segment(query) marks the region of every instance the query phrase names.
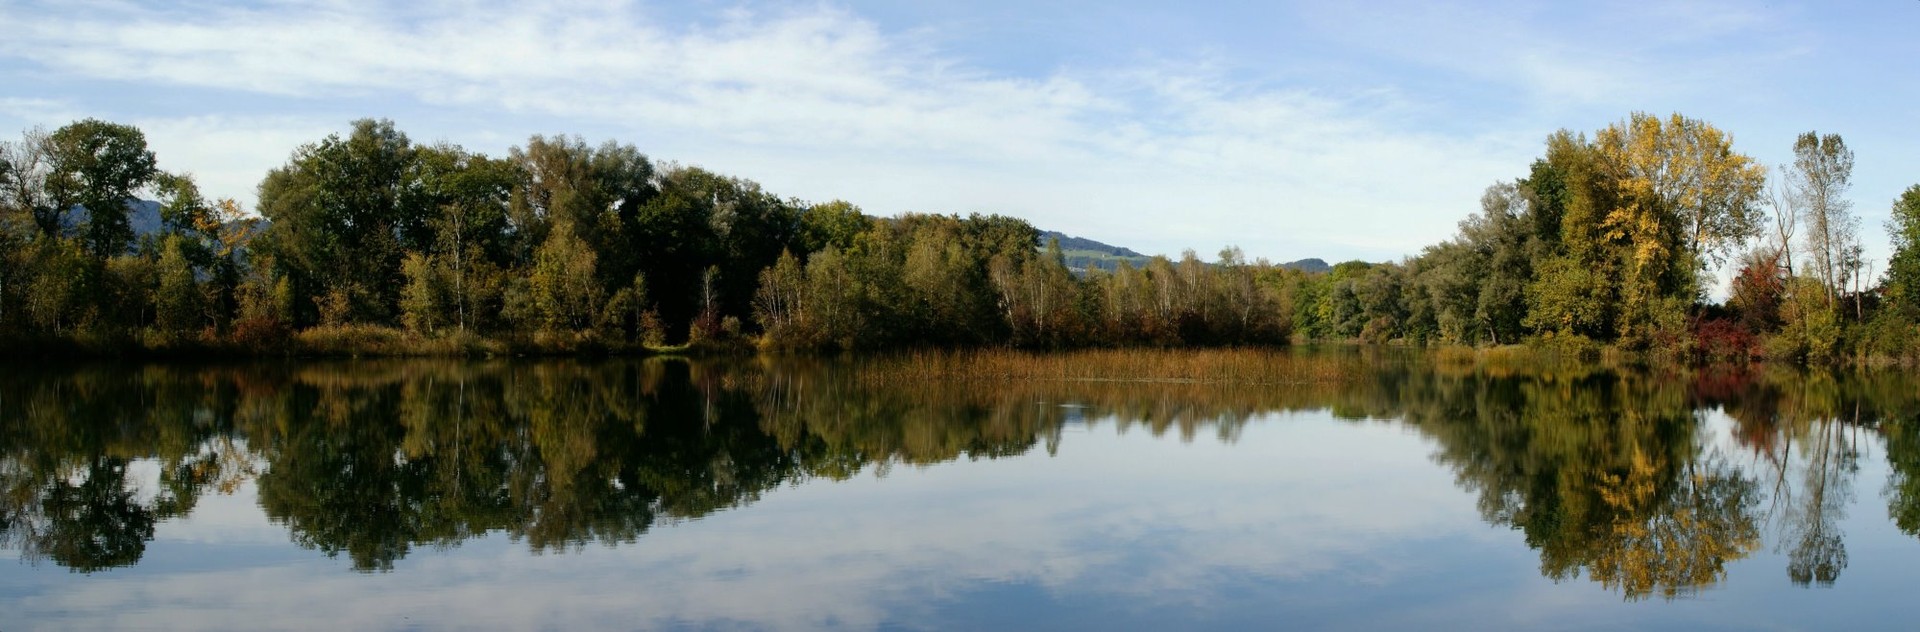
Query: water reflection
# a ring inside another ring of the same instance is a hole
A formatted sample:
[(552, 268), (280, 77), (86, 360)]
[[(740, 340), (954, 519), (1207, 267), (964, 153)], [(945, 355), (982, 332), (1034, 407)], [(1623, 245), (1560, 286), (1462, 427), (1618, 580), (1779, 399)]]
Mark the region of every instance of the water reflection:
[[(808, 360), (483, 363), (423, 361), (221, 366), (89, 366), (63, 370), (0, 369), (0, 542), (26, 557), (86, 573), (136, 564), (160, 521), (189, 514), (199, 498), (253, 483), (265, 514), (302, 546), (347, 558), (360, 571), (386, 570), (420, 546), (445, 547), (500, 532), (538, 552), (636, 542), (653, 527), (751, 503), (790, 484), (965, 459), (989, 459), (1058, 449), (1069, 426), (1092, 420), (1190, 440), (1204, 435), (1232, 443), (1252, 419), (1275, 412), (1330, 410), (1345, 420), (1390, 420), (1425, 435), (1489, 524), (1517, 529), (1538, 555), (1540, 575), (1559, 582), (1586, 578), (1629, 599), (1687, 596), (1724, 579), (1729, 565), (1771, 545), (1788, 559), (1787, 576), (1798, 585), (1833, 585), (1848, 565), (1841, 520), (1853, 497), (1860, 460), (1881, 438), (1892, 475), (1886, 492), (1891, 518), (1906, 533), (1920, 535), (1920, 427), (1913, 391), (1901, 375), (1753, 370), (1690, 373), (1492, 366), (1409, 357), (1335, 353), (1288, 360), (1328, 364), (1334, 380), (1214, 382), (1014, 379), (984, 375), (941, 381), (888, 379), (886, 364)], [(1715, 408), (1733, 421), (1722, 441), (1703, 420)]]

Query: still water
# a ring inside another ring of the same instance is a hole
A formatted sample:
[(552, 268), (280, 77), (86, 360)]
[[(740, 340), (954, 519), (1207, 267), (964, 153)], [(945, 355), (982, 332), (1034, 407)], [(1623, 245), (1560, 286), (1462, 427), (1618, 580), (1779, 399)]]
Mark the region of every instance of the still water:
[(1218, 381), (1091, 366), (1056, 378), (983, 371), (922, 378), (858, 361), (407, 361), (0, 368), (0, 549), (0, 629), (1798, 629), (1913, 629), (1920, 544), (1920, 381), (1901, 371), (1842, 373), (1760, 368), (1710, 371), (1498, 367), (1418, 356), (1295, 352), (1283, 377), (1268, 362)]

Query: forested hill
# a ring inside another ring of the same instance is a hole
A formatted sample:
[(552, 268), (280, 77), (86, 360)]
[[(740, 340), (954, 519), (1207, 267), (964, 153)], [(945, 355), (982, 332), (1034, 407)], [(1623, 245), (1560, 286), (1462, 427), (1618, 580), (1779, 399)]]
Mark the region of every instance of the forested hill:
[(1332, 266), (1322, 259), (1316, 258), (1309, 258), (1281, 264), (1278, 267), (1296, 270), (1309, 273), (1320, 273), (1332, 271)]
[(1070, 251), (1077, 250), (1089, 251), (1124, 258), (1136, 258), (1144, 261), (1147, 256), (1127, 248), (1114, 246), (1090, 239), (1072, 236), (1056, 231), (1043, 231), (1040, 240), (1044, 243), (1050, 240), (1058, 240), (1062, 249)]
[(1072, 236), (1056, 231), (1043, 231), (1040, 238), (1040, 243), (1043, 248), (1050, 242), (1057, 239), (1065, 257), (1067, 267), (1077, 273), (1082, 274), (1094, 269), (1113, 271), (1117, 269), (1120, 262), (1124, 261), (1136, 268), (1143, 267), (1150, 258), (1128, 248), (1114, 246), (1090, 239)]

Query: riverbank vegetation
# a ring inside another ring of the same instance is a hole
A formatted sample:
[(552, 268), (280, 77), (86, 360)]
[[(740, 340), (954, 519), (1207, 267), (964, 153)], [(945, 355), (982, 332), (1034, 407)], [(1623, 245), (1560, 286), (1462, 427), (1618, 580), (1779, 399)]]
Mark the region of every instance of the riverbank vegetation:
[[(1524, 177), (1487, 187), (1479, 211), (1461, 222), (1457, 235), (1398, 263), (1341, 263), (1325, 275), (1286, 273), (1279, 287), (1294, 330), (1307, 337), (1495, 346), (1517, 342), (1586, 356), (1603, 348), (1679, 359), (1804, 361), (1916, 359), (1920, 346), (1920, 184), (1894, 202), (1889, 226), (1894, 254), (1877, 284), (1849, 198), (1853, 154), (1838, 135), (1807, 132), (1794, 141), (1794, 161), (1776, 171), (1769, 186), (1766, 169), (1732, 147), (1730, 136), (1698, 119), (1637, 114), (1591, 135), (1557, 132)], [(1729, 265), (1733, 273), (1728, 299), (1718, 305), (1706, 300), (1716, 274)]]
[[(349, 133), (302, 146), (261, 182), (257, 218), (230, 201), (205, 199), (189, 176), (162, 171), (138, 128), (90, 120), (4, 144), (0, 246), (7, 260), (0, 278), (0, 332), (15, 350), (416, 354), (495, 352), (624, 352), (678, 345), (687, 348), (875, 349), (912, 346), (1057, 348), (1096, 345), (1205, 345), (1283, 343), (1289, 334), (1258, 277), (1272, 267), (1244, 262), (1235, 250), (1211, 266), (1192, 255), (1086, 280), (1070, 273), (1057, 247), (1042, 252), (1035, 228), (1009, 216), (911, 214), (876, 220), (847, 202), (810, 203), (777, 197), (750, 181), (649, 159), (632, 146), (537, 136), (498, 159), (448, 145), (416, 145), (388, 121), (362, 120)], [(138, 234), (128, 220), (139, 195), (157, 196), (158, 227)]]
[[(165, 171), (138, 128), (90, 119), (0, 144), (0, 339), (13, 354), (116, 353), (362, 355), (642, 352), (661, 348), (819, 350), (1238, 346), (1283, 344), (1293, 338), (1493, 346), (1524, 342), (1581, 356), (1603, 348), (1692, 359), (1813, 361), (1920, 357), (1920, 185), (1896, 201), (1890, 226), (1895, 254), (1877, 283), (1847, 193), (1853, 158), (1839, 135), (1804, 134), (1795, 144), (1795, 161), (1774, 174), (1732, 147), (1730, 136), (1698, 119), (1637, 114), (1591, 135), (1557, 132), (1523, 178), (1492, 186), (1456, 236), (1397, 263), (1343, 263), (1324, 273), (1284, 269), (1225, 248), (1211, 263), (1191, 252), (1077, 274), (1031, 224), (1007, 216), (916, 214), (874, 219), (843, 200), (816, 203), (778, 197), (749, 180), (651, 159), (632, 146), (541, 135), (497, 158), (447, 144), (418, 145), (388, 121), (358, 120), (351, 131), (299, 147), (260, 183), (257, 215), (228, 199), (208, 199), (188, 174)], [(1729, 265), (1737, 272), (1724, 305), (1706, 300), (1714, 275)], [(158, 218), (153, 226), (134, 226), (143, 211)]]

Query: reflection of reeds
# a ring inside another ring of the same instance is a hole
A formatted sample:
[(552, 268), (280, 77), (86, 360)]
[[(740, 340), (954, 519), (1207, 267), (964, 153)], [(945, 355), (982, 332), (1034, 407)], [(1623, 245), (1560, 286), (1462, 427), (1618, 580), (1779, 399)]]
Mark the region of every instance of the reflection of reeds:
[(1462, 376), (1476, 374), (1494, 377), (1552, 378), (1556, 376), (1575, 377), (1592, 374), (1600, 371), (1620, 369), (1625, 363), (1617, 356), (1589, 357), (1583, 354), (1546, 347), (1511, 344), (1491, 347), (1439, 346), (1425, 352), (1436, 372), (1446, 375)]
[(1237, 384), (1287, 384), (1338, 383), (1353, 380), (1358, 368), (1352, 361), (1322, 356), (1308, 356), (1281, 350), (1237, 349), (1199, 350), (1107, 349), (1044, 353), (1008, 350), (942, 351), (921, 352), (879, 357), (860, 364), (860, 382), (879, 385), (914, 382), (997, 381), (1090, 381)]

